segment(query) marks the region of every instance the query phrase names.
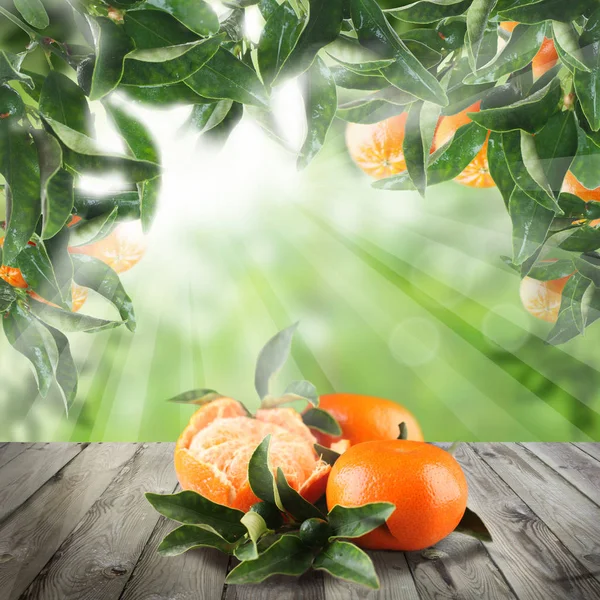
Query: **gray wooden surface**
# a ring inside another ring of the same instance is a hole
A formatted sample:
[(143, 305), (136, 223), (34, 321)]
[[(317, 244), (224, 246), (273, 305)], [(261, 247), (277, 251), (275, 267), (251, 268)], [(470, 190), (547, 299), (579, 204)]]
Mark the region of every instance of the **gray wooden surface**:
[(178, 488), (172, 464), (173, 444), (0, 444), (0, 600), (270, 600), (338, 600), (353, 599), (404, 600), (517, 600), (600, 600), (600, 444), (531, 443), (527, 444), (462, 444), (456, 455), (469, 478), (469, 506), (483, 517), (495, 540), (485, 544), (455, 533), (430, 550), (409, 553), (371, 552), (382, 586), (380, 591), (371, 591), (312, 572), (296, 580), (278, 576), (258, 586), (224, 586), (230, 559), (216, 551), (196, 550), (175, 558), (161, 558), (156, 552), (157, 544), (176, 525), (158, 516), (143, 497), (145, 491), (168, 493)]

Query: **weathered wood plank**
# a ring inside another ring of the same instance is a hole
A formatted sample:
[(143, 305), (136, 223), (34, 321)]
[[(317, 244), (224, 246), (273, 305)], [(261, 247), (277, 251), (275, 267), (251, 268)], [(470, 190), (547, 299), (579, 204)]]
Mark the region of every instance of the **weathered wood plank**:
[(574, 443), (574, 445), (592, 457), (599, 461), (600, 461), (600, 443), (596, 442), (582, 442), (578, 443)]
[(589, 600), (600, 596), (600, 585), (566, 548), (556, 536), (485, 462), (481, 460), (471, 445), (462, 445), (455, 455), (467, 474), (470, 492), (470, 506), (483, 518), (495, 541), (486, 545), (490, 555), (520, 600)]
[(323, 574), (324, 584), (324, 595), (326, 600), (415, 600), (419, 600), (419, 596), (404, 554), (400, 552), (381, 552), (369, 552), (376, 568), (380, 581), (380, 591), (372, 590), (334, 578), (327, 574)]
[(4, 466), (27, 449), (34, 445), (32, 443), (6, 443), (0, 450), (0, 469)]
[(498, 568), (491, 559), (484, 545), (477, 540), (460, 534), (452, 534), (431, 548), (422, 552), (411, 552), (406, 554), (419, 594), (421, 598), (435, 598), (435, 600), (454, 600), (458, 598), (462, 600), (517, 600)]
[(600, 462), (573, 444), (561, 443), (528, 443), (522, 445), (530, 452), (539, 458), (562, 476), (590, 499), (600, 506)]
[(125, 588), (120, 600), (140, 600), (144, 599), (161, 600), (204, 598), (208, 599), (220, 599), (230, 557), (216, 550), (208, 549), (193, 550), (176, 557), (162, 557), (156, 551), (160, 541), (178, 525), (172, 521), (161, 517), (148, 542)]
[[(600, 508), (539, 459), (517, 444), (492, 444), (477, 444), (474, 448), (477, 453), (510, 487), (549, 528), (581, 563), (592, 573), (597, 572), (600, 559)], [(600, 571), (595, 577), (600, 580)]]
[(75, 457), (66, 467), (53, 477), (26, 502), (13, 512), (0, 527), (0, 555), (4, 557), (0, 564), (0, 588), (7, 595), (2, 597), (10, 600), (18, 598), (53, 555), (60, 545), (107, 487), (119, 470), (135, 453), (138, 444), (92, 444)]
[(128, 464), (124, 466), (105, 492), (91, 508), (25, 592), (21, 598), (32, 600), (113, 600), (119, 597), (160, 516), (143, 497), (144, 492), (170, 493), (175, 487), (176, 480), (172, 462), (173, 444), (157, 443), (143, 445)]
[(80, 444), (59, 443), (61, 444), (35, 444), (25, 450), (0, 469), (0, 523), (62, 468), (81, 452), (84, 446)]

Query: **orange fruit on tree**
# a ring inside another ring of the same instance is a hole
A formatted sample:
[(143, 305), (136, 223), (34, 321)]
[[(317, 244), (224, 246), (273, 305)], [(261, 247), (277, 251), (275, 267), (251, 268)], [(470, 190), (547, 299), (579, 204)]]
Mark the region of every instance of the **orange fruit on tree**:
[(408, 551), (421, 550), (435, 544), (448, 535), (457, 527), (466, 509), (468, 492), (466, 478), (459, 464), (451, 454), (440, 448), (423, 442), (400, 440), (381, 440), (362, 443), (352, 447), (339, 457), (332, 468), (326, 490), (327, 505), (330, 510), (336, 505), (354, 507), (373, 502), (391, 502), (397, 507), (385, 524), (358, 539), (357, 544), (368, 549)]
[(230, 398), (220, 398), (209, 403), (197, 410), (177, 441), (175, 452), (175, 468), (181, 487), (185, 490), (192, 490), (220, 504), (246, 511), (259, 500), (251, 490), (248, 480), (248, 463), (254, 451), (267, 435), (271, 435), (269, 463), (275, 473), (279, 466), (283, 471), (289, 484), (310, 502), (314, 502), (324, 493), (327, 479), (331, 467), (316, 455), (313, 445), (316, 441), (295, 410), (288, 408), (260, 409), (253, 418), (240, 403)]
[(377, 440), (392, 440), (399, 437), (399, 423), (406, 422), (408, 439), (418, 441), (423, 441), (423, 434), (415, 416), (403, 406), (387, 399), (362, 395), (345, 393), (335, 393), (320, 396), (319, 408), (327, 411), (336, 419), (342, 430), (342, 436), (335, 437), (314, 431), (315, 436), (320, 444), (341, 452), (345, 450), (344, 439), (350, 445)]
[[(553, 40), (549, 38), (544, 38), (540, 48), (532, 60), (532, 70), (534, 78), (538, 78), (555, 66), (558, 60), (558, 55)], [(500, 22), (500, 27), (511, 34), (518, 24), (518, 22), (512, 21)]]
[(404, 171), (406, 167), (403, 150), (407, 112), (403, 113), (373, 124), (348, 123), (346, 130), (346, 144), (350, 155), (354, 162), (367, 174), (378, 179), (385, 178)]
[(146, 240), (142, 230), (140, 221), (128, 221), (120, 224), (104, 239), (85, 246), (71, 247), (70, 252), (92, 256), (106, 263), (117, 273), (122, 273), (129, 270), (141, 260), (146, 250)]
[[(88, 297), (88, 290), (85, 288), (74, 283), (72, 285), (72, 312), (78, 312), (82, 308)], [(30, 297), (42, 303), (55, 307), (58, 305), (48, 301), (40, 296), (36, 292), (30, 291)]]
[(584, 186), (575, 176), (571, 171), (568, 171), (563, 182), (561, 191), (573, 194), (585, 201), (600, 201), (600, 186), (594, 189), (590, 189)]
[[(26, 289), (28, 285), (24, 278), (20, 269), (4, 265), (0, 265), (0, 278), (12, 286), (17, 288)], [(0, 237), (0, 248), (2, 248), (4, 243), (4, 237)]]
[(554, 280), (544, 281), (537, 280), (527, 276), (522, 279), (520, 286), (520, 296), (522, 303), (526, 310), (536, 318), (552, 323), (557, 321), (561, 303), (563, 289), (571, 275)]

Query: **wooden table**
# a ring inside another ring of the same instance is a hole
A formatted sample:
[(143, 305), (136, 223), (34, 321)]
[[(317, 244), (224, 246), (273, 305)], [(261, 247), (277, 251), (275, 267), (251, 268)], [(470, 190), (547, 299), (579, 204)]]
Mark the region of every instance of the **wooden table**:
[(165, 493), (176, 490), (177, 484), (172, 464), (173, 445), (168, 443), (136, 444), (32, 444), (0, 443), (0, 599), (61, 600), (221, 600), (246, 599), (258, 600), (376, 598), (384, 600), (473, 599), (600, 600), (600, 444), (462, 444), (456, 455), (466, 471), (470, 487), (469, 506), (482, 516), (495, 538), (489, 545), (455, 533), (432, 549), (413, 553), (372, 552), (381, 581), (381, 591), (373, 592), (336, 580), (320, 573), (310, 573), (297, 580), (279, 577), (258, 586), (223, 586), (230, 559), (216, 551), (196, 550), (176, 558), (161, 558), (155, 551), (160, 539), (175, 526), (155, 513), (142, 495), (146, 491)]

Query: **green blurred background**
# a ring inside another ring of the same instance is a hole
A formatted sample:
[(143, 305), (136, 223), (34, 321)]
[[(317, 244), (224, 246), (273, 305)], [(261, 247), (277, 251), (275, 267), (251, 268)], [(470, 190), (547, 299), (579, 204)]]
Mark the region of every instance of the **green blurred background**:
[[(300, 319), (292, 359), (278, 380), (282, 383), (303, 377), (316, 383), (320, 392), (346, 391), (387, 397), (405, 405), (418, 416), (428, 440), (600, 440), (599, 326), (561, 348), (546, 345), (543, 340), (550, 326), (529, 316), (520, 305), (518, 276), (503, 265), (499, 255), (510, 253), (510, 223), (497, 190), (475, 190), (451, 183), (429, 189), (426, 201), (414, 193), (377, 191), (349, 159), (344, 146), (342, 123), (337, 123), (322, 154), (304, 173), (295, 172), (295, 157), (271, 142), (250, 120), (242, 123), (219, 154), (176, 129), (186, 116), (172, 111), (149, 114), (156, 134), (162, 137), (166, 174), (161, 210), (149, 239), (149, 251), (142, 262), (122, 278), (135, 303), (139, 325), (134, 336), (123, 328), (95, 335), (71, 335), (74, 351), (81, 375), (79, 396), (67, 419), (57, 393), (46, 399), (38, 397), (29, 364), (0, 337), (0, 440), (63, 440), (67, 441), (175, 440), (194, 408), (166, 403), (167, 398), (192, 387), (212, 387), (256, 407), (258, 400), (253, 389), (253, 371), (258, 350), (277, 331)], [(85, 310), (97, 315), (106, 310), (99, 298), (90, 298)], [(286, 111), (295, 111), (290, 95)]]

